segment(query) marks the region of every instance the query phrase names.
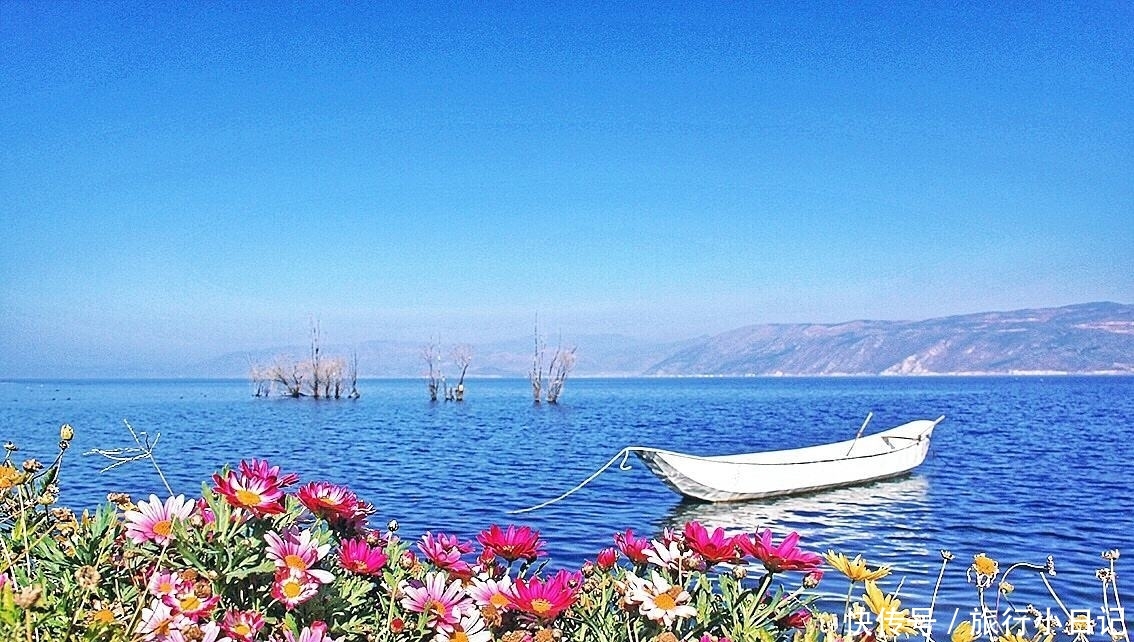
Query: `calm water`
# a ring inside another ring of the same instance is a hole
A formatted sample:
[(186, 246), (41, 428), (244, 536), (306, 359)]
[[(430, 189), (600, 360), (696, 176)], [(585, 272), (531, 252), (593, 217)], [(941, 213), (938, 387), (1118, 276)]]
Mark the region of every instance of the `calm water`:
[[(946, 574), (938, 615), (960, 607), (965, 618), (975, 601), (963, 572), (973, 554), (984, 551), (1006, 564), (1056, 557), (1055, 587), (1070, 608), (1101, 610), (1100, 586), (1094, 576), (1103, 549), (1120, 547), (1119, 574), (1132, 589), (1134, 546), (1134, 378), (938, 378), (571, 380), (560, 406), (533, 407), (524, 380), (473, 380), (464, 404), (429, 404), (421, 381), (366, 381), (360, 401), (256, 400), (242, 381), (0, 382), (0, 438), (20, 443), (22, 456), (52, 457), (59, 424), (69, 421), (78, 433), (65, 465), (63, 501), (74, 507), (94, 506), (110, 490), (162, 495), (160, 480), (146, 462), (99, 474), (108, 462), (83, 451), (132, 445), (122, 420), (161, 438), (156, 454), (175, 491), (196, 495), (203, 480), (225, 463), (249, 457), (267, 458), (307, 480), (324, 479), (347, 484), (378, 507), (377, 523), (396, 517), (409, 538), (431, 528), (470, 536), (489, 524), (516, 522), (541, 528), (555, 562), (574, 566), (611, 542), (611, 532), (628, 527), (649, 533), (693, 519), (739, 531), (768, 525), (780, 533), (797, 529), (810, 550), (833, 548), (895, 565), (908, 605), (927, 607), (943, 547), (958, 555)], [(634, 459), (630, 472), (613, 468), (570, 498), (534, 513), (512, 517), (506, 512), (549, 499), (574, 486), (626, 445), (646, 445), (707, 455), (801, 446), (851, 438), (869, 410), (875, 413), (870, 432), (918, 418), (948, 417), (936, 430), (928, 460), (909, 477), (782, 500), (716, 505), (683, 502)], [(1018, 604), (1054, 605), (1035, 576), (1014, 572)], [(845, 583), (831, 575), (823, 587), (835, 594), (845, 590)]]

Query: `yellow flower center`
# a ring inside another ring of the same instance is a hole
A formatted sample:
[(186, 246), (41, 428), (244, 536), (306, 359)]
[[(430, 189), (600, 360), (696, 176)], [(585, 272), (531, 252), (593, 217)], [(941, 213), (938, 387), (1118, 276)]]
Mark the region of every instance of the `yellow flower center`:
[(262, 499), (258, 493), (244, 489), (239, 489), (235, 494), (238, 502), (243, 506), (249, 507), (258, 505), (261, 503)]
[(283, 560), (286, 566), (290, 568), (303, 571), (307, 570), (308, 567), (305, 561), (299, 556), (295, 554), (288, 554)]
[(552, 605), (547, 599), (538, 598), (531, 601), (531, 607), (532, 611), (541, 616), (545, 614), (551, 610)]
[(301, 592), (301, 586), (298, 581), (289, 580), (282, 585), (282, 592), (286, 598), (296, 598)]
[(509, 604), (509, 601), (507, 597), (501, 593), (498, 592), (493, 594), (489, 599), (490, 604), (498, 609), (506, 608)]
[(246, 637), (250, 635), (252, 631), (250, 626), (247, 623), (241, 622), (232, 627), (232, 632), (237, 635), (242, 637)]
[(446, 612), (446, 606), (438, 600), (430, 600), (425, 606), (423, 610), (424, 613), (433, 613), (439, 616), (444, 616)]
[(191, 594), (180, 599), (179, 603), (182, 611), (193, 611), (201, 607), (201, 600), (195, 595)]
[(462, 630), (456, 630), (450, 637), (450, 642), (468, 642), (469, 638), (467, 634)]
[(112, 611), (106, 608), (102, 608), (92, 614), (92, 621), (99, 624), (110, 624), (115, 621), (115, 617)]
[(656, 606), (661, 609), (667, 611), (673, 610), (676, 606), (676, 602), (674, 598), (667, 593), (663, 593), (656, 596), (654, 600)]
[(172, 528), (172, 524), (171, 520), (162, 520), (155, 523), (152, 528), (153, 532), (160, 536), (167, 537), (170, 535)]
[(354, 563), (354, 571), (361, 573), (365, 573), (369, 568), (365, 560), (356, 560)]

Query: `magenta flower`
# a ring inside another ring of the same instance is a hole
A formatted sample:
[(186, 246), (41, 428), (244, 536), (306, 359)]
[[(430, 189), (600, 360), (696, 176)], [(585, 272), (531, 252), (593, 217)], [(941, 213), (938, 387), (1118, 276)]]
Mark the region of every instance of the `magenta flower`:
[(299, 480), (299, 475), (295, 473), (290, 473), (280, 476), (280, 466), (272, 466), (265, 460), (252, 459), (250, 460), (243, 460), (239, 463), (239, 467), (243, 475), (252, 478), (259, 478), (269, 481), (274, 485), (281, 487), (285, 487), (295, 483)]
[(617, 562), (618, 556), (618, 549), (611, 547), (600, 550), (596, 557), (596, 563), (600, 569), (609, 570), (613, 568)]
[(440, 533), (435, 536), (428, 531), (422, 536), (417, 548), (437, 567), (448, 571), (455, 576), (465, 578), (471, 576), (471, 566), (460, 558), (464, 555), (472, 551), (472, 544), (468, 542), (461, 543), (457, 536)]
[(336, 522), (350, 521), (356, 517), (360, 507), (360, 503), (357, 495), (346, 487), (333, 484), (323, 481), (314, 481), (306, 484), (298, 489), (296, 496), (314, 514), (329, 521)]
[(753, 535), (739, 535), (734, 539), (743, 552), (761, 561), (767, 570), (772, 573), (786, 571), (810, 571), (815, 569), (824, 561), (821, 556), (801, 550), (797, 545), (799, 538), (798, 533), (794, 531), (786, 535), (779, 546), (774, 546), (772, 534), (768, 528), (761, 532)]
[(643, 538), (635, 538), (634, 533), (632, 529), (628, 529), (623, 533), (616, 533), (614, 536), (614, 541), (619, 551), (629, 559), (633, 564), (645, 564), (647, 561), (646, 552), (650, 547), (650, 540)]
[(360, 575), (379, 575), (389, 559), (380, 547), (371, 547), (364, 537), (348, 540), (342, 541), (340, 545), (339, 556), (340, 565), (347, 570)]
[(151, 541), (163, 546), (172, 539), (171, 532), (175, 521), (187, 519), (193, 512), (195, 504), (191, 501), (187, 501), (184, 495), (167, 498), (163, 504), (156, 495), (150, 494), (150, 502), (138, 501), (137, 510), (125, 511), (124, 518), (127, 528), (126, 535), (133, 541), (139, 544)]
[(225, 498), (228, 503), (234, 507), (249, 510), (253, 515), (260, 516), (284, 513), (283, 503), (284, 493), (274, 479), (252, 476), (231, 471), (224, 476), (213, 474), (214, 490)]
[(458, 578), (447, 584), (448, 575), (443, 572), (431, 572), (426, 574), (424, 582), (411, 581), (403, 584), (402, 588), (403, 596), (401, 604), (408, 611), (422, 614), (427, 620), (428, 625), (435, 629), (450, 629), (458, 623), (460, 615), (472, 607), (472, 601), (463, 591), (461, 582)]
[(695, 553), (701, 556), (707, 564), (711, 565), (723, 562), (736, 562), (740, 556), (737, 550), (737, 545), (732, 538), (725, 535), (724, 529), (717, 527), (710, 535), (704, 526), (695, 521), (690, 521), (685, 525), (684, 532), (686, 546)]
[(544, 553), (543, 548), (544, 543), (540, 537), (539, 532), (526, 526), (517, 527), (510, 524), (505, 531), (495, 524), (488, 529), (480, 533), (477, 539), (486, 549), (503, 558), (510, 563), (518, 559), (523, 559), (532, 562)]
[(544, 623), (552, 621), (568, 608), (573, 605), (577, 596), (577, 588), (580, 583), (580, 576), (561, 569), (557, 574), (546, 579), (535, 577), (527, 579), (517, 579), (513, 584), (509, 597), (513, 607)]

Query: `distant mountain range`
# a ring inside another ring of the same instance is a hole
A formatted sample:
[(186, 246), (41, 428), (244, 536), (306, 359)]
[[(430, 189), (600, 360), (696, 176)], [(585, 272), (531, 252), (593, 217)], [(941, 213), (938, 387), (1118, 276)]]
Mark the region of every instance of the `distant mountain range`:
[[(618, 335), (577, 336), (568, 343), (577, 346), (576, 376), (747, 376), (993, 374), (1053, 373), (1134, 373), (1134, 305), (1102, 302), (1052, 308), (982, 313), (914, 321), (852, 321), (835, 324), (771, 324), (747, 326), (713, 336), (666, 343), (645, 341)], [(327, 354), (357, 352), (361, 376), (405, 377), (422, 375), (424, 342), (371, 341), (347, 348), (328, 346)], [(532, 360), (532, 337), (475, 345), (469, 376), (526, 376)], [(194, 374), (201, 376), (243, 376), (252, 362), (268, 362), (277, 354), (305, 354), (302, 346), (254, 354), (234, 353), (198, 366)]]

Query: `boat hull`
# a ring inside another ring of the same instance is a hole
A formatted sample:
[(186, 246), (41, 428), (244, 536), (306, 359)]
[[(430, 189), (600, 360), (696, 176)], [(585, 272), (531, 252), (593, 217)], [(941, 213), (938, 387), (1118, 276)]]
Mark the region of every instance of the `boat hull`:
[(856, 484), (903, 475), (922, 463), (927, 455), (931, 436), (942, 417), (935, 420), (918, 420), (878, 433), (853, 440), (791, 450), (707, 457), (648, 448), (632, 448), (654, 474), (675, 491), (688, 497), (709, 502), (737, 501), (782, 496)]

